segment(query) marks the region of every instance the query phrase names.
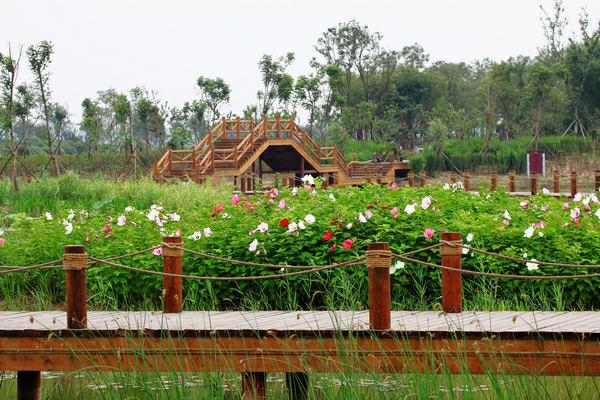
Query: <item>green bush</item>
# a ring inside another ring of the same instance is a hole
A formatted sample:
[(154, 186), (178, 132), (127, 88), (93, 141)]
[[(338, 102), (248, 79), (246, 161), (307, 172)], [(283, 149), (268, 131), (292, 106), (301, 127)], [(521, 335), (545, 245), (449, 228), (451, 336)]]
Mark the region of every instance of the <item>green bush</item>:
[[(473, 246), (513, 256), (571, 263), (600, 263), (598, 203), (590, 202), (591, 210), (586, 212), (580, 203), (570, 203), (567, 210), (562, 209), (562, 201), (541, 195), (530, 198), (527, 210), (520, 207), (520, 199), (501, 193), (472, 194), (438, 187), (389, 189), (374, 185), (361, 188), (337, 188), (315, 191), (300, 189), (296, 196), (285, 188), (270, 202), (271, 194), (243, 197), (239, 204), (230, 204), (230, 192), (197, 185), (159, 185), (149, 181), (116, 183), (108, 180), (67, 177), (26, 185), (20, 193), (13, 193), (5, 182), (0, 188), (1, 201), (6, 212), (0, 222), (5, 242), (0, 248), (0, 264), (25, 265), (61, 258), (63, 246), (69, 244), (85, 244), (88, 254), (101, 258), (123, 254), (161, 244), (162, 236), (181, 232), (187, 248), (240, 260), (282, 264), (322, 265), (356, 258), (365, 254), (368, 242), (388, 240), (393, 251), (399, 253), (436, 243), (442, 230), (474, 234)], [(265, 307), (278, 309), (297, 308), (366, 308), (366, 270), (363, 265), (308, 275), (259, 282), (185, 281), (186, 308), (239, 308), (256, 307), (255, 300)], [(162, 279), (102, 265), (88, 270), (91, 307), (119, 308), (159, 307)], [(554, 296), (555, 283), (548, 281), (501, 280), (465, 276), (465, 296), (468, 302), (487, 297), (491, 304), (521, 304), (524, 296), (534, 302), (543, 297)], [(404, 306), (413, 300), (422, 307), (431, 307), (440, 301), (440, 271), (409, 264), (393, 275), (393, 301)], [(0, 276), (0, 297), (7, 303), (17, 292), (26, 298), (44, 292), (49, 303), (61, 302), (65, 279), (61, 271), (38, 270), (25, 273)], [(528, 275), (582, 273), (574, 269), (543, 267), (538, 271), (528, 271), (523, 264), (470, 253), (464, 257), (464, 268), (477, 270)], [(184, 273), (217, 276), (236, 276), (278, 273), (267, 269), (225, 263), (185, 254)], [(600, 304), (597, 292), (598, 279), (560, 282), (561, 304), (569, 308), (597, 308)], [(161, 270), (161, 259), (148, 252), (123, 262), (134, 267)], [(146, 217), (154, 203), (165, 208), (159, 214), (166, 219), (162, 228)], [(290, 233), (279, 222), (285, 219), (294, 222), (304, 221), (306, 228)], [(536, 228), (533, 238), (524, 237), (525, 228), (544, 220), (545, 228)], [(196, 241), (187, 237), (197, 231), (202, 232), (209, 227), (214, 234)], [(440, 263), (439, 254), (435, 251), (417, 255), (424, 260)], [(579, 225), (571, 219), (568, 212), (577, 206), (582, 214)], [(431, 196), (432, 204), (426, 211), (419, 206), (424, 196)], [(374, 215), (363, 224), (358, 218), (359, 213), (367, 214), (367, 209)], [(508, 227), (503, 224), (503, 210), (508, 210), (512, 218)], [(423, 232), (427, 227), (435, 230), (434, 239), (425, 239)], [(264, 234), (254, 231), (262, 221), (270, 227)], [(405, 205), (416, 203), (416, 213), (404, 213)], [(72, 234), (65, 233), (65, 219), (73, 225)], [(175, 212), (182, 217), (178, 222), (164, 215)], [(249, 245), (255, 239), (259, 240), (256, 251), (249, 251)], [(312, 225), (304, 219), (310, 212), (317, 221)], [(325, 241), (322, 237), (327, 230), (332, 230), (333, 238)], [(117, 222), (120, 215), (125, 215), (126, 224), (120, 227)], [(343, 249), (344, 240), (352, 240), (352, 249)], [(397, 219), (392, 215), (393, 207), (398, 207)], [(46, 220), (45, 212), (52, 214), (52, 220)], [(278, 207), (280, 200), (285, 200), (284, 208)], [(224, 211), (214, 210), (221, 203)]]

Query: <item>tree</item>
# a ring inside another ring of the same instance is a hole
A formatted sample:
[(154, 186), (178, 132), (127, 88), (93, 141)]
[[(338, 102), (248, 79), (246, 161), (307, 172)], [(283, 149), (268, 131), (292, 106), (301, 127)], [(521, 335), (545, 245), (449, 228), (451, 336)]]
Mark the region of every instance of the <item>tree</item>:
[(271, 55), (264, 55), (258, 63), (262, 78), (263, 89), (258, 91), (257, 95), (259, 102), (259, 108), (262, 116), (266, 116), (272, 109), (276, 100), (285, 101), (289, 100), (293, 86), (293, 79), (286, 73), (286, 69), (291, 65), (295, 58), (294, 53), (286, 53), (286, 55), (282, 56), (275, 60)]
[(31, 124), (29, 120), (32, 111), (35, 105), (35, 100), (34, 95), (30, 87), (24, 84), (16, 86), (16, 93), (14, 105), (14, 109), (15, 117), (21, 121), (21, 142), (22, 154), (29, 155), (29, 133)]
[(86, 140), (88, 148), (88, 156), (98, 153), (98, 146), (100, 139), (102, 128), (101, 112), (97, 101), (92, 100), (89, 98), (85, 98), (82, 103), (82, 118), (81, 127), (86, 133)]
[(313, 125), (319, 114), (319, 101), (321, 97), (321, 86), (322, 84), (321, 77), (317, 75), (308, 75), (310, 76), (300, 75), (297, 80), (294, 89), (295, 97), (302, 107), (306, 109), (309, 113), (308, 121), (309, 123), (309, 132), (312, 132)]
[[(14, 124), (15, 109), (14, 100), (14, 95), (20, 57), (20, 50), (18, 59), (12, 58), (11, 50), (9, 46), (9, 54), (6, 56), (0, 54), (0, 88), (1, 102), (4, 109), (1, 121), (2, 129), (8, 133), (10, 156), (9, 161), (11, 164), (11, 178), (15, 191), (18, 191), (17, 171), (18, 153), (17, 155), (18, 145), (15, 139)], [(5, 167), (0, 172), (1, 175)]]
[(224, 81), (222, 78), (213, 79), (200, 76), (197, 80), (197, 85), (200, 89), (201, 93), (201, 98), (200, 103), (204, 109), (209, 111), (210, 117), (209, 121), (213, 126), (220, 117), (219, 107), (224, 103), (229, 102), (231, 90), (229, 86)]
[(43, 41), (38, 44), (30, 46), (27, 50), (27, 55), (31, 71), (36, 78), (36, 82), (41, 98), (42, 107), (45, 121), (47, 137), (48, 151), (50, 158), (49, 162), (53, 163), (55, 176), (60, 173), (57, 155), (53, 145), (55, 138), (52, 137), (52, 133), (50, 127), (50, 120), (49, 99), (50, 93), (48, 85), (49, 77), (48, 68), (51, 62), (51, 57), (53, 53), (53, 45), (47, 41)]

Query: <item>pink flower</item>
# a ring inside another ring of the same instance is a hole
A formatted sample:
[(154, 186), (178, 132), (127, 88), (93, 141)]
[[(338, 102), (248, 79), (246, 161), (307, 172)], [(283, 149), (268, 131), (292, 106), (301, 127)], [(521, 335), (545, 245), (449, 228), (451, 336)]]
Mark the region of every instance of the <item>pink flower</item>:
[(504, 225), (507, 226), (510, 224), (510, 220), (506, 219), (504, 219), (503, 222)]
[(390, 211), (390, 212), (394, 219), (397, 219), (398, 218), (398, 214), (399, 210), (398, 207), (393, 207)]
[(373, 213), (368, 209), (367, 209), (364, 214), (367, 219), (369, 219), (373, 217)]
[(282, 209), (285, 208), (286, 204), (285, 200), (283, 199), (281, 199), (278, 204), (278, 207)]
[(567, 228), (569, 225), (569, 223), (564, 223), (562, 226), (563, 228)]
[(544, 204), (546, 205), (541, 206), (540, 210), (541, 208), (541, 212), (542, 211), (546, 212), (548, 209), (548, 205)]
[(351, 239), (347, 239), (343, 241), (343, 248), (347, 250), (351, 249), (353, 245), (353, 243)]
[(272, 198), (270, 199), (269, 200), (269, 204), (272, 205), (274, 204), (274, 199)]
[(534, 224), (534, 228), (537, 229), (542, 228), (542, 230), (545, 226), (545, 222), (543, 221), (539, 221)]
[(424, 230), (423, 235), (424, 237), (430, 239), (434, 237), (435, 231), (433, 230), (434, 229), (428, 228)]
[(4, 239), (6, 238), (0, 237), (0, 245), (1, 245), (5, 244), (6, 240)]
[(161, 256), (163, 251), (162, 247), (160, 246), (156, 246), (152, 251), (152, 253), (156, 256)]
[(391, 186), (393, 189), (397, 189), (398, 188), (398, 184), (394, 181), (391, 185)]
[(331, 239), (333, 235), (333, 232), (329, 230), (327, 230), (323, 235), (322, 237), (323, 241), (327, 241)]
[(273, 188), (272, 191), (272, 193), (275, 197), (279, 195), (279, 190), (277, 188)]
[(240, 197), (236, 194), (232, 196), (230, 201), (231, 203), (231, 204), (235, 205), (239, 203), (240, 201)]
[(104, 226), (102, 230), (105, 232), (109, 232), (111, 229), (109, 225), (108, 224)]
[(113, 219), (112, 216), (107, 216), (106, 219), (109, 223), (112, 222)]
[(520, 207), (523, 209), (528, 209), (529, 205), (527, 201), (523, 201), (520, 203)]
[(124, 215), (120, 215), (118, 218), (117, 225), (120, 226), (124, 226), (126, 223), (126, 217)]
[(572, 209), (570, 213), (570, 217), (574, 220), (578, 218), (580, 214), (580, 209), (576, 207)]
[(584, 204), (584, 207), (585, 211), (591, 211), (591, 206), (589, 204), (588, 202), (588, 204)]
[(108, 234), (104, 236), (105, 241), (106, 240), (110, 238), (111, 236), (112, 235)]
[(308, 190), (312, 189), (312, 186), (310, 185), (304, 185), (304, 189)]
[(564, 210), (567, 210), (569, 208), (569, 204), (568, 202), (564, 202), (562, 206), (563, 211)]

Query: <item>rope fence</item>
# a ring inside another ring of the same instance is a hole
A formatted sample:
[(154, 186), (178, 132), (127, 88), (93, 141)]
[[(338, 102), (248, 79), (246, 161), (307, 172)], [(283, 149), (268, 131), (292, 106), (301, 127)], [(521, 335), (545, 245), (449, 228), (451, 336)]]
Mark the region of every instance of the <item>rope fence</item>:
[[(533, 280), (598, 278), (600, 273), (577, 274), (567, 275), (528, 275), (508, 274), (469, 270), (451, 267), (417, 259), (411, 256), (445, 246), (464, 249), (480, 254), (521, 264), (531, 263), (542, 266), (569, 268), (600, 269), (600, 264), (579, 264), (532, 260), (506, 255), (478, 248), (455, 241), (441, 240), (438, 243), (399, 254), (390, 252), (368, 251), (367, 255), (343, 262), (321, 265), (307, 265), (277, 264), (256, 262), (233, 259), (186, 248), (182, 245), (178, 244), (163, 242), (158, 245), (116, 256), (105, 258), (87, 256), (86, 266), (95, 265), (103, 265), (146, 274), (194, 280), (227, 281), (261, 280), (278, 279), (318, 272), (328, 270), (365, 264), (369, 255), (379, 257), (388, 257), (405, 261), (417, 265), (451, 271), (467, 275), (472, 275), (488, 277)], [(138, 268), (115, 262), (116, 261), (148, 253), (159, 247), (190, 254), (206, 259), (225, 263), (259, 268), (274, 269), (283, 271), (277, 274), (242, 276), (204, 276), (175, 273)], [(64, 260), (59, 259), (43, 263), (24, 266), (0, 265), (0, 275), (34, 270), (51, 269), (64, 267)], [(287, 272), (288, 269), (299, 271)]]

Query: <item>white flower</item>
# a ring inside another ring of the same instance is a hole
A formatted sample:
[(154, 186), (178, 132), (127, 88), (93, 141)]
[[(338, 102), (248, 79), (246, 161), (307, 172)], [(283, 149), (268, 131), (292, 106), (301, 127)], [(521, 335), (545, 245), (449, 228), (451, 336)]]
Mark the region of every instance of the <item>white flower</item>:
[(432, 201), (430, 196), (427, 196), (423, 198), (421, 202), (421, 208), (425, 210), (426, 209), (430, 206)]
[(268, 228), (268, 224), (264, 222), (261, 222), (253, 232), (259, 231), (259, 232), (263, 233), (267, 232)]
[(156, 209), (151, 209), (149, 213), (146, 216), (149, 221), (152, 221), (158, 219), (160, 214), (158, 210)]
[(406, 213), (410, 215), (416, 211), (414, 204), (410, 204), (406, 206), (404, 210), (405, 212)]
[(450, 189), (450, 185), (448, 183), (444, 183), (443, 188), (445, 190), (446, 190)]
[(298, 224), (294, 222), (292, 222), (288, 225), (288, 229), (286, 233), (287, 234), (289, 234), (295, 232), (298, 228)]
[(227, 212), (223, 212), (221, 216), (221, 219), (228, 219), (232, 217), (227, 213)]
[(255, 239), (250, 243), (249, 247), (249, 251), (251, 252), (255, 252), (257, 248), (258, 244), (258, 243), (257, 239)]
[(397, 261), (390, 267), (389, 272), (390, 274), (394, 274), (398, 269), (404, 269), (405, 267), (405, 263), (402, 261)]
[(528, 258), (528, 253), (524, 253), (523, 256), (523, 258)]
[(300, 230), (305, 230), (306, 228), (306, 226), (302, 220), (300, 220), (297, 225), (298, 225), (298, 228), (302, 229)]
[(302, 182), (308, 185), (314, 185), (315, 180), (313, 176), (309, 174), (302, 177)]
[(117, 226), (124, 226), (126, 223), (126, 217), (124, 215), (120, 215), (118, 218), (117, 222)]
[(173, 214), (168, 214), (168, 215), (172, 221), (176, 221), (174, 222), (180, 221), (181, 217), (176, 213), (171, 213)]
[(600, 218), (600, 208), (597, 210), (596, 210), (595, 214), (598, 218), (599, 220)]
[(0, 230), (0, 235), (1, 237), (4, 233), (4, 231), (2, 230)]
[(48, 212), (46, 212), (45, 215), (46, 220), (50, 221), (54, 220), (53, 219), (52, 215)]
[(539, 233), (538, 231), (538, 237), (540, 237), (540, 238), (544, 236), (544, 234), (541, 230)]
[(347, 228), (348, 230), (352, 228), (353, 226), (353, 224), (352, 223), (348, 223), (346, 226), (346, 230)]
[(531, 238), (532, 237), (534, 232), (534, 228), (531, 226), (524, 231), (524, 237), (529, 238)]
[(509, 210), (505, 210), (503, 214), (504, 219), (509, 220), (510, 222), (511, 218), (511, 217), (508, 211)]
[(578, 202), (582, 200), (582, 196), (583, 197), (581, 193), (576, 193), (574, 197), (573, 196), (573, 201), (576, 202)]
[(373, 217), (373, 213), (368, 209), (367, 209), (364, 214), (367, 219), (369, 219)]
[(133, 211), (133, 207), (132, 206), (128, 206), (123, 210), (127, 213), (131, 212)]
[(473, 233), (469, 233), (466, 237), (467, 242), (472, 242), (474, 238), (474, 234)]
[(533, 258), (532, 257), (531, 261), (526, 263), (527, 269), (530, 271), (538, 270), (539, 268), (539, 264), (536, 262), (537, 260)]
[(548, 189), (544, 187), (542, 190), (542, 193), (545, 195), (549, 195), (551, 193)]
[(211, 228), (206, 227), (208, 228), (204, 228), (203, 232), (205, 237), (209, 237), (213, 235), (213, 233), (211, 229)]
[(336, 199), (333, 193), (330, 193), (329, 196), (328, 196), (331, 201), (334, 202), (336, 201)]
[(294, 196), (296, 196), (298, 191), (298, 188), (297, 187), (293, 187), (291, 193)]
[(571, 218), (575, 220), (576, 219), (579, 217), (580, 213), (580, 209), (576, 207), (572, 209), (570, 213)]
[(69, 214), (67, 218), (68, 220), (72, 220), (75, 216), (75, 214), (72, 208), (70, 211), (69, 209)]
[(71, 234), (73, 230), (73, 226), (71, 222), (67, 220), (64, 220), (63, 223), (65, 227), (65, 234), (67, 235)]
[(313, 189), (310, 194), (312, 196), (316, 196), (317, 192), (316, 193), (316, 189)]
[(367, 220), (363, 214), (364, 213), (359, 213), (358, 216), (359, 221), (362, 223), (366, 223), (367, 221)]
[(312, 214), (307, 214), (304, 218), (304, 219), (308, 224), (312, 224), (315, 223), (316, 219)]
[(193, 239), (195, 241), (199, 240), (201, 237), (201, 233), (199, 231), (195, 231), (193, 234), (188, 237), (188, 239)]
[(467, 254), (469, 253), (470, 249), (466, 247), (463, 247), (462, 250), (462, 254), (466, 255)]

